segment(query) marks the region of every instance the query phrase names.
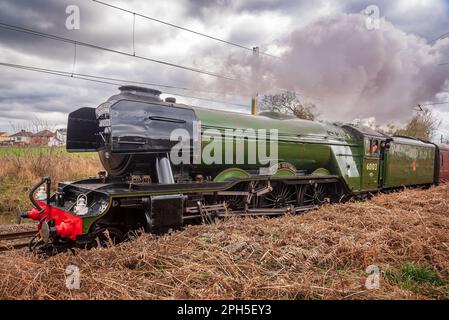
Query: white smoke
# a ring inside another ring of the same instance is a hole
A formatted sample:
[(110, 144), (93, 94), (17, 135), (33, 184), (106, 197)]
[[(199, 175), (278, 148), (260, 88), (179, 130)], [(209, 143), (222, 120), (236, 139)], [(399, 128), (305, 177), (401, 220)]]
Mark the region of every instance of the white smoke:
[(431, 45), (424, 39), (412, 34), (408, 34), (383, 19), (378, 30), (367, 30), (365, 22), (366, 17), (360, 14), (339, 14), (331, 17), (323, 18), (303, 28), (293, 31), (285, 44), (289, 48), (280, 61), (264, 57), (259, 68), (254, 68), (253, 57), (230, 56), (226, 60), (226, 72), (236, 72), (247, 77), (253, 85), (239, 86), (221, 83), (221, 87), (227, 90), (240, 91), (272, 91), (276, 88), (283, 88), (302, 93), (306, 96), (320, 98), (316, 102), (322, 118), (329, 120), (350, 121), (355, 118), (367, 118), (374, 117), (379, 124), (395, 121), (405, 122), (412, 114), (413, 108), (419, 103), (438, 100), (437, 96), (449, 88), (449, 66), (437, 65), (443, 62), (449, 62), (449, 39), (442, 39)]

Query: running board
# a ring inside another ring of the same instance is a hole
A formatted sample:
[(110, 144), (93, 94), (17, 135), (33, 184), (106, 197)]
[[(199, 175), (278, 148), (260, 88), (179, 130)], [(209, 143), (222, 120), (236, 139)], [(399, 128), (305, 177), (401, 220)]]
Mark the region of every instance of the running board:
[(296, 214), (302, 212), (313, 210), (318, 208), (318, 206), (304, 206), (302, 207), (297, 207), (292, 209), (290, 208), (268, 209), (249, 209), (245, 211), (231, 211), (231, 215), (242, 216), (272, 216), (290, 214)]
[(302, 212), (314, 210), (319, 208), (319, 206), (313, 205), (309, 206), (297, 207), (293, 208), (293, 210), (290, 208), (257, 209), (249, 209), (245, 211), (231, 211), (226, 208), (221, 204), (217, 205), (207, 206), (202, 206), (187, 208), (187, 212), (191, 215), (183, 216), (184, 220), (198, 219), (202, 218), (203, 222), (211, 222), (210, 217), (217, 217), (224, 218), (234, 216), (277, 216), (289, 214), (297, 214)]

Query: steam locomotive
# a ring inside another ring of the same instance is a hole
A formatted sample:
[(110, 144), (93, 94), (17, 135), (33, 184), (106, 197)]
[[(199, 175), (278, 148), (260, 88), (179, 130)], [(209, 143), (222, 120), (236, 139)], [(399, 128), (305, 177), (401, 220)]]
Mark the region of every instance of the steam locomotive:
[[(353, 197), (362, 198), (378, 192), (395, 190), (407, 187), (428, 187), (449, 179), (449, 148), (409, 137), (388, 136), (368, 128), (349, 125), (332, 125), (290, 117), (271, 112), (264, 112), (254, 115), (195, 107), (177, 103), (174, 98), (160, 99), (161, 91), (133, 86), (123, 86), (118, 93), (96, 108), (82, 108), (71, 113), (68, 119), (67, 148), (69, 152), (97, 152), (105, 169), (98, 176), (75, 182), (59, 182), (56, 193), (51, 194), (52, 182), (48, 176), (30, 190), (30, 200), (35, 208), (20, 215), (39, 221), (37, 238), (30, 243), (31, 248), (54, 252), (74, 247), (87, 248), (101, 244), (120, 242), (139, 230), (154, 233), (162, 233), (196, 223), (212, 223), (214, 219), (229, 216), (273, 216), (285, 214), (298, 214), (326, 203), (344, 201)], [(277, 151), (274, 164), (255, 154)], [(277, 133), (274, 145), (269, 138), (272, 131)]]

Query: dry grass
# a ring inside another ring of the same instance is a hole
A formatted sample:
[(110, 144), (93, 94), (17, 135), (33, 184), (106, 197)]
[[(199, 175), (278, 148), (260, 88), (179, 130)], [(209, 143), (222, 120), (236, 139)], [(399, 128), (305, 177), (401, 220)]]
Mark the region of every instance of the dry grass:
[(17, 232), (33, 231), (37, 231), (37, 229), (38, 223), (35, 221), (34, 221), (24, 224), (6, 224), (0, 225), (0, 235), (3, 234)]
[[(46, 259), (23, 252), (9, 252), (0, 256), (0, 299), (172, 299), (176, 298), (199, 299), (410, 299), (449, 299), (449, 209), (448, 205), (449, 185), (423, 191), (411, 190), (398, 194), (382, 195), (371, 201), (324, 207), (319, 210), (299, 216), (288, 216), (271, 219), (233, 219), (213, 225), (193, 226), (184, 231), (157, 238), (146, 234), (132, 242), (109, 248), (63, 254)], [(383, 272), (380, 281), (380, 289), (368, 291), (365, 287), (365, 268), (372, 264), (379, 266)], [(69, 264), (78, 266), (81, 273), (81, 289), (69, 291), (65, 286), (65, 269)]]
[(63, 152), (59, 149), (55, 148), (48, 148), (34, 149), (30, 148), (29, 150), (21, 148), (20, 153), (14, 154), (13, 152), (2, 154), (0, 158), (0, 217), (3, 222), (10, 220), (4, 216), (17, 211), (19, 206), (23, 210), (30, 207), (28, 196), (29, 189), (44, 176), (51, 176), (54, 182), (53, 188), (56, 188), (56, 182), (61, 181), (79, 179), (91, 175), (95, 175), (102, 167), (97, 155), (90, 156), (77, 155), (73, 155)]

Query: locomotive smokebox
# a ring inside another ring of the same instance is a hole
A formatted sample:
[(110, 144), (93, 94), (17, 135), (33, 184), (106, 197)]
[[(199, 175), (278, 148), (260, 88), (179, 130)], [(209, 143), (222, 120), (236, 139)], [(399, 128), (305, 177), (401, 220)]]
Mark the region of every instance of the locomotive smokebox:
[(82, 108), (69, 114), (67, 138), (67, 148), (69, 152), (98, 152), (102, 163), (110, 176), (123, 176), (131, 174), (145, 175), (155, 171), (154, 167), (158, 158), (165, 157), (178, 142), (171, 139), (171, 134), (177, 130), (182, 130), (193, 137), (193, 127), (197, 119), (192, 108), (176, 104), (172, 99), (169, 103), (160, 98), (162, 92), (154, 89), (135, 86), (123, 86), (119, 88), (120, 93), (113, 96), (96, 108)]

